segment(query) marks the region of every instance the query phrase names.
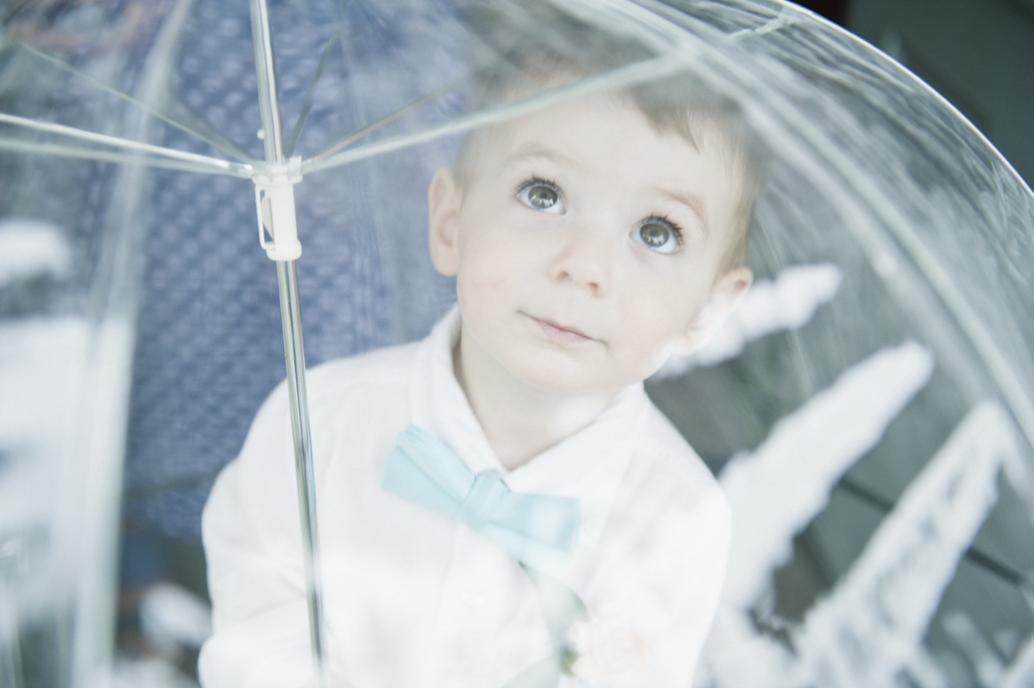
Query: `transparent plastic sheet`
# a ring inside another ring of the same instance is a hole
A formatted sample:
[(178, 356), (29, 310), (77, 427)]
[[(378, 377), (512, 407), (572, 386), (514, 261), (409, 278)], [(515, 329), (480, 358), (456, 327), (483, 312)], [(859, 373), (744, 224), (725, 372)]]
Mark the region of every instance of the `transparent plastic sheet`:
[[(84, 149), (69, 158), (32, 155), (41, 140), (30, 130), (18, 138), (10, 119), (4, 119), (2, 138), (16, 143), (3, 158), (4, 221), (3, 332), (3, 500), (4, 637), (0, 676), (5, 685), (69, 685), (80, 679), (101, 680), (109, 673), (114, 641), (109, 611), (114, 603), (115, 552), (121, 478), (121, 454), (125, 433), (142, 236), (135, 230), (147, 215), (138, 203), (146, 188), (137, 151), (121, 155), (119, 168)], [(0, 72), (0, 99), (5, 117), (35, 119), (44, 112), (68, 113), (68, 121), (86, 129), (144, 138), (147, 125), (127, 119), (116, 103), (85, 99), (81, 77), (66, 81), (67, 72), (51, 71), (46, 61), (33, 69), (25, 61), (39, 59), (13, 48), (7, 29), (20, 30), (5, 21)], [(94, 46), (81, 40), (82, 30), (105, 17), (85, 7), (80, 18), (54, 17), (63, 26), (42, 36), (27, 32), (78, 68), (115, 82), (137, 71), (131, 52)], [(107, 127), (115, 120), (125, 125), (116, 131)], [(77, 147), (57, 144), (56, 151)]]
[[(682, 55), (694, 79), (739, 103), (767, 149), (767, 179), (749, 252), (757, 283), (724, 333), (693, 359), (675, 361), (649, 384), (648, 391), (720, 477), (734, 509), (734, 541), (725, 601), (697, 678), (702, 685), (786, 684), (1020, 685), (1031, 661), (1032, 595), (1030, 401), (1032, 304), (1021, 264), (1030, 255), (1031, 193), (990, 146), (940, 99), (872, 49), (805, 13), (772, 3), (689, 2), (594, 6), (594, 27), (632, 34), (642, 47), (623, 78), (638, 79), (635, 67), (659, 53)], [(283, 376), (272, 267), (255, 245), (253, 192), (246, 180), (48, 158), (4, 152), (4, 215), (58, 227), (24, 224), (37, 251), (56, 235), (74, 247), (68, 260), (59, 247), (39, 262), (41, 275), (4, 283), (5, 317), (21, 332), (40, 320), (59, 327), (62, 318), (36, 294), (57, 292), (61, 312), (89, 322), (125, 322), (138, 297), (124, 285), (140, 280), (139, 332), (125, 472), (127, 509), (136, 528), (196, 543), (199, 510), (217, 470), (233, 456), (263, 395)], [(534, 11), (507, 5), (512, 24), (477, 35), (459, 6), (422, 4), (404, 12), (331, 2), (273, 5), (271, 15), (286, 149), (311, 161), (295, 195), (304, 254), (298, 268), (309, 364), (422, 336), (452, 301), (452, 284), (436, 275), (427, 261), (425, 188), (433, 169), (452, 160), (465, 128), (483, 121), (465, 105), (472, 79), (497, 69), (507, 50), (543, 30)], [(58, 11), (55, 4), (26, 4), (4, 28), (37, 22), (2, 53), (3, 112), (249, 166), (263, 154), (247, 11), (198, 1), (148, 6), (125, 3)], [(52, 656), (34, 632), (44, 618), (64, 638), (76, 613), (92, 614), (73, 582), (38, 578), (36, 591), (64, 590), (67, 603), (20, 613), (19, 660)], [(25, 39), (25, 35), (61, 37), (69, 25), (94, 40), (99, 26), (135, 26), (138, 39), (95, 54), (66, 41)], [(58, 543), (61, 523), (76, 522), (81, 496), (37, 501), (36, 521), (55, 524), (43, 542)], [(28, 462), (5, 458), (5, 486), (44, 495), (53, 464), (36, 463), (31, 480), (7, 468)], [(81, 568), (110, 581), (110, 550), (82, 542)], [(50, 415), (34, 433), (59, 438), (88, 421), (83, 410), (59, 424)], [(54, 144), (53, 136), (3, 123), (4, 140)], [(34, 346), (14, 360), (53, 370), (52, 359)], [(99, 345), (124, 372), (129, 363), (124, 334), (121, 345)], [(76, 670), (69, 652), (58, 656), (54, 686)], [(40, 66), (27, 44), (74, 67)], [(94, 354), (67, 355), (76, 371), (90, 371)], [(92, 323), (79, 339), (103, 343), (102, 327)], [(103, 145), (133, 162), (148, 152)], [(135, 100), (83, 85), (100, 80)], [(97, 405), (115, 419), (126, 400)], [(166, 35), (167, 58), (147, 62)], [(118, 442), (119, 422), (98, 423)], [(75, 275), (49, 284), (63, 264)], [(74, 454), (41, 448), (31, 452), (63, 458)], [(113, 476), (121, 461), (108, 458), (106, 475)], [(20, 376), (18, 400), (32, 383)]]
[[(3, 300), (3, 437), (4, 607), (5, 611), (3, 677), (6, 685), (20, 686), (37, 679), (51, 685), (67, 684), (74, 672), (92, 673), (91, 658), (110, 655), (113, 639), (73, 620), (109, 618), (115, 562), (96, 553), (114, 551), (121, 475), (119, 457), (124, 437), (134, 327), (134, 291), (140, 244), (127, 228), (139, 221), (138, 208), (131, 203), (108, 203), (108, 194), (115, 183), (131, 188), (132, 182), (108, 165), (91, 162), (12, 157), (5, 160), (5, 189), (18, 195), (5, 198)], [(67, 199), (59, 209), (34, 190), (44, 186)], [(122, 174), (131, 175), (136, 166), (127, 165)]]
[[(801, 179), (802, 155), (786, 150), (774, 154), (751, 265), (775, 279), (768, 299), (784, 297), (793, 330), (745, 345), (738, 359), (657, 385), (658, 400), (699, 448), (712, 441), (714, 457), (734, 456), (719, 473), (743, 519), (741, 552), (734, 550), (728, 592), (731, 606), (747, 604), (749, 615), (732, 612), (716, 626), (710, 653), (716, 685), (748, 685), (782, 675), (789, 685), (912, 682), (919, 685), (974, 683), (1020, 685), (1029, 679), (1029, 636), (1030, 614), (1030, 455), (1023, 369), (1029, 361), (1030, 302), (1014, 258), (1033, 221), (1030, 191), (992, 148), (940, 98), (887, 61), (875, 60), (870, 48), (794, 11), (734, 3), (688, 3), (686, 23), (702, 36), (721, 25), (749, 52), (766, 56), (747, 73), (726, 66), (718, 78), (779, 84), (759, 116), (786, 129), (767, 140), (774, 147), (799, 137), (822, 152), (824, 174)], [(720, 361), (768, 327), (748, 321), (707, 359)], [(939, 477), (976, 490), (955, 503), (933, 486)], [(713, 397), (721, 401), (679, 413), (680, 399)], [(874, 389), (852, 388), (850, 372), (873, 379)], [(967, 644), (968, 669), (946, 658)], [(1016, 398), (1015, 419), (1001, 413), (1003, 397)], [(985, 359), (980, 376), (963, 361), (975, 355)], [(845, 403), (842, 417), (815, 415)], [(993, 596), (1002, 600), (991, 613), (980, 601)], [(816, 586), (803, 596), (798, 586), (805, 576)], [(774, 537), (781, 521), (793, 543)], [(759, 320), (780, 319), (762, 311)]]

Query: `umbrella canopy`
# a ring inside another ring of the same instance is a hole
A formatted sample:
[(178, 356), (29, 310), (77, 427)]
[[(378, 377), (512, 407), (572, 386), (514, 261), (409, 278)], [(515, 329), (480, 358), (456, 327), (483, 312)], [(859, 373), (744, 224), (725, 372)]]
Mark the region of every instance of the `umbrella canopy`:
[[(3, 321), (0, 397), (0, 596), (20, 602), (0, 624), (0, 672), (12, 683), (92, 681), (110, 666), (110, 604), (121, 487), (128, 528), (197, 543), (200, 511), (217, 471), (234, 456), (263, 397), (283, 375), (284, 346), (296, 393), (294, 408), (302, 494), (320, 490), (305, 480), (306, 428), (299, 313), (304, 314), (309, 364), (419, 337), (451, 306), (455, 289), (427, 260), (425, 188), (435, 167), (452, 162), (467, 133), (600, 92), (661, 83), (690, 83), (711, 102), (731, 103), (765, 169), (747, 256), (757, 281), (724, 330), (693, 356), (670, 361), (647, 386), (653, 398), (719, 476), (733, 509), (733, 540), (723, 605), (697, 679), (704, 685), (1021, 685), (1033, 669), (1034, 482), (1032, 478), (1034, 305), (1022, 265), (1031, 255), (1034, 197), (1010, 166), (950, 105), (876, 50), (806, 12), (775, 2), (623, 2), (550, 4), (417, 2), (385, 8), (331, 0), (231, 6), (214, 1), (78, 3), (39, 0), (13, 4), (2, 17), (0, 40), (0, 305)], [(551, 77), (521, 75), (540, 53), (560, 56), (567, 70)], [(303, 249), (295, 278), (294, 226)]]

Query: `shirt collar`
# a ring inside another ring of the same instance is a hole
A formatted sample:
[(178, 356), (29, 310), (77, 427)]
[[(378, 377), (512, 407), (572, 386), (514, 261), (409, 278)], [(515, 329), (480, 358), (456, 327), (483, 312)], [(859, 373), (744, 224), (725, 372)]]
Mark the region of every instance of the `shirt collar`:
[(594, 514), (605, 515), (609, 510), (633, 454), (644, 415), (650, 405), (641, 382), (620, 391), (608, 408), (593, 423), (546, 450), (522, 466), (510, 471), (499, 462), (454, 374), (452, 352), (460, 331), (461, 321), (458, 306), (454, 305), (419, 346), (414, 363), (411, 405), (413, 423), (432, 432), (462, 458), (472, 471), (497, 470), (513, 490), (578, 498), (583, 514), (583, 525), (580, 546), (598, 537), (603, 525), (602, 518), (593, 518)]

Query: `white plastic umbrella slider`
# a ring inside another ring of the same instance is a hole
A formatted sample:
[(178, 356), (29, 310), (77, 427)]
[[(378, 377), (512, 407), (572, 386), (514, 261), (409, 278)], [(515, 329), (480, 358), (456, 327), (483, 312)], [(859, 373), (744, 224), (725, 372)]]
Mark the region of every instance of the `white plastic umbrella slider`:
[(298, 239), (293, 187), (302, 179), (301, 158), (296, 156), (284, 162), (270, 163), (258, 166), (252, 180), (255, 185), (258, 228), (260, 244), (272, 261), (286, 261), (297, 260), (301, 254), (301, 245)]

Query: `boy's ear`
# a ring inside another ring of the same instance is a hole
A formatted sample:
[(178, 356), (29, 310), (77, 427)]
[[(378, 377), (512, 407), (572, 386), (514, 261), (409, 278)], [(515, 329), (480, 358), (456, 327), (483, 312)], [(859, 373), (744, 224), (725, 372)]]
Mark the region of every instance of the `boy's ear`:
[(435, 173), (428, 190), (429, 244), (431, 259), (438, 272), (445, 276), (455, 276), (458, 271), (459, 260), (458, 239), (458, 218), (462, 202), (462, 192), (452, 171), (447, 168), (440, 168)]
[(708, 300), (693, 319), (685, 337), (686, 353), (698, 349), (718, 330), (732, 312), (739, 301), (749, 289), (753, 281), (752, 271), (745, 266), (740, 266), (725, 273), (716, 281)]

